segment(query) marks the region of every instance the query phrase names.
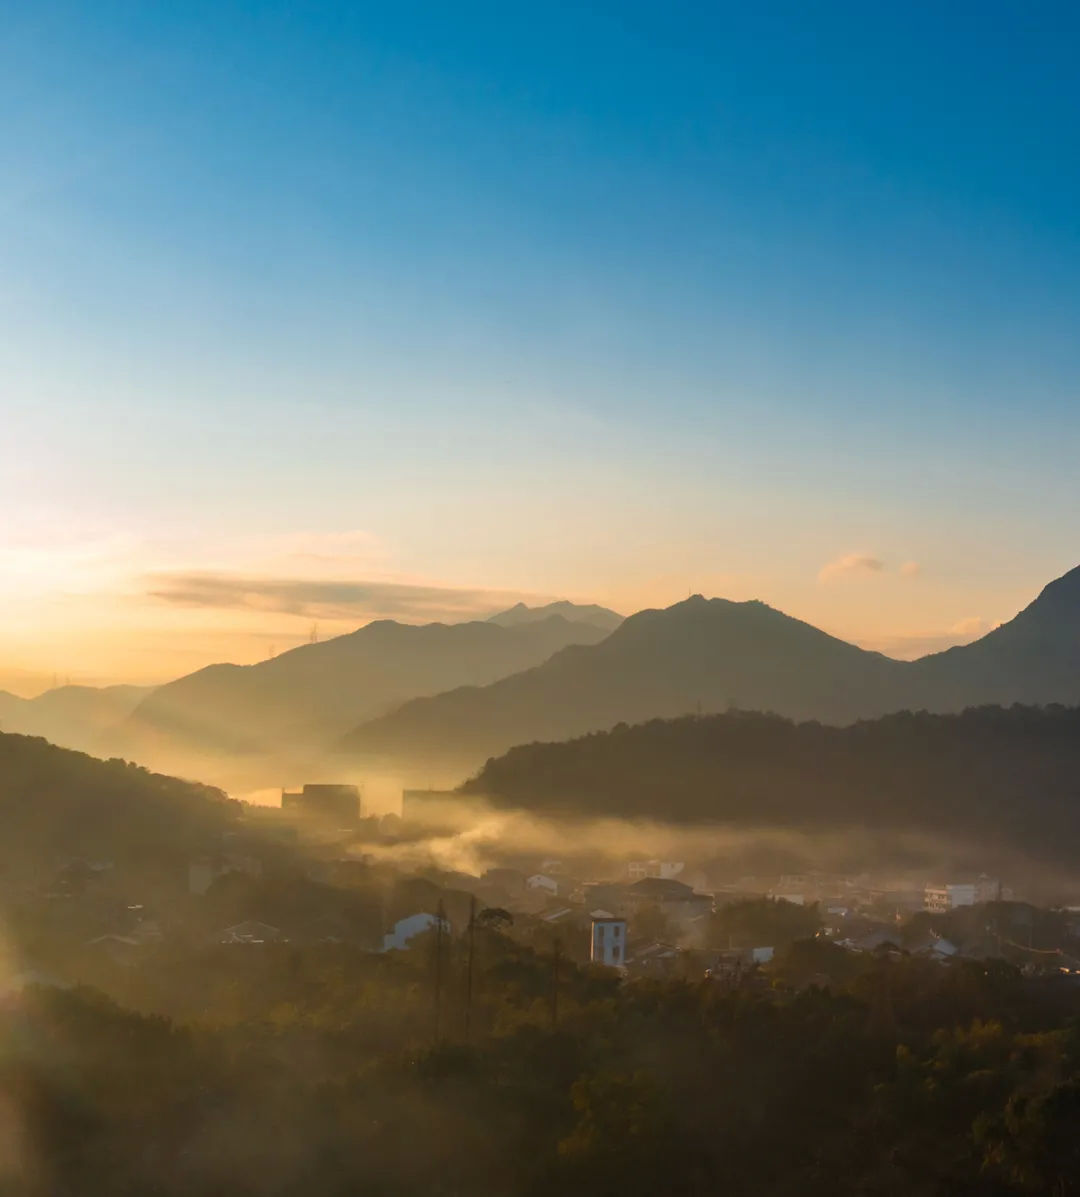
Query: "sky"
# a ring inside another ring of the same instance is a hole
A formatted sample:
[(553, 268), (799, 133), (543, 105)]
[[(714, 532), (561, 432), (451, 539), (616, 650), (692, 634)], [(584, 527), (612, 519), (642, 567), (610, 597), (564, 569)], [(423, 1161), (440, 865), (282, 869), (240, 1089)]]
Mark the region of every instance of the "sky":
[(156, 682), (218, 660), (247, 661), (378, 618), (468, 619), (520, 600), (568, 597), (630, 611), (701, 594), (764, 601), (848, 639), (906, 657), (974, 637), (1022, 608), (1047, 581), (1079, 563), (1080, 80), (1075, 69), (1080, 8), (1044, 3), (520, 3), (71, 3), (40, 2), (4, 12), (0, 47), (0, 685), (29, 695), (58, 680)]

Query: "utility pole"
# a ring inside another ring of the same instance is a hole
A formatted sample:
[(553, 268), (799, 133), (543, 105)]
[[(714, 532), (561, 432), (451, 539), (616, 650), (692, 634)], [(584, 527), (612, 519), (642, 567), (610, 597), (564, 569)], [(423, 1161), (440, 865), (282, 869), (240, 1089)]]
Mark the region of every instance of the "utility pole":
[(473, 992), (473, 974), (476, 912), (476, 900), (475, 895), (470, 895), (470, 905), (468, 931), (466, 979), (466, 996), (464, 1026), (465, 1041), (469, 1044), (471, 1036), (471, 1012)]
[(435, 947), (434, 1002), (434, 1038), (437, 1047), (441, 1040), (442, 971), (442, 947), (445, 913), (443, 901), (440, 900), (437, 907), (437, 916)]
[(556, 937), (553, 946), (552, 969), (551, 1004), (551, 1016), (553, 1029), (558, 1025), (558, 992), (561, 956), (561, 941)]

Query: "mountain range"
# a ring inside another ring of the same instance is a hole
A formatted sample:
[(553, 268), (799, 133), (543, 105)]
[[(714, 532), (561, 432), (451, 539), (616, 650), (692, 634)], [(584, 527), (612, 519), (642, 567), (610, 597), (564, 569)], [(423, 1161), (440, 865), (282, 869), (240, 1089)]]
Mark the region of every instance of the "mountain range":
[(467, 686), (427, 698), (418, 698), (355, 729), (341, 744), (353, 758), (410, 763), (416, 778), (471, 771), (516, 744), (565, 738), (652, 718), (738, 709), (768, 711), (791, 718), (841, 724), (907, 708), (946, 712), (989, 703), (1080, 703), (1080, 568), (1051, 583), (1012, 620), (973, 643), (907, 663), (851, 645), (757, 601), (738, 603), (695, 596), (666, 609), (643, 611), (627, 619), (599, 643), (568, 647), (535, 667), (484, 686)]
[(578, 604), (565, 600), (559, 600), (541, 606), (531, 607), (521, 602), (506, 610), (490, 616), (488, 621), (506, 627), (541, 621), (554, 616), (559, 616), (573, 622), (585, 622), (612, 632), (625, 618), (610, 609), (594, 604)]
[(144, 698), (107, 740), (112, 750), (164, 768), (184, 768), (194, 757), (272, 754), (288, 748), (320, 746), (343, 735), (346, 730), (417, 695), (432, 694), (465, 684), (482, 685), (537, 664), (569, 645), (594, 643), (606, 637), (609, 627), (578, 616), (573, 604), (564, 604), (557, 613), (518, 611), (505, 624), (498, 619), (451, 624), (408, 625), (389, 620), (377, 620), (351, 633), (319, 643), (307, 644), (253, 665), (215, 664), (161, 686)]
[(310, 762), (328, 753), (327, 768), (380, 769), (414, 782), (457, 782), (515, 744), (570, 738), (623, 723), (734, 709), (769, 711), (793, 719), (842, 724), (907, 708), (946, 713), (989, 703), (1080, 704), (1080, 568), (1051, 583), (1016, 617), (973, 643), (907, 663), (861, 649), (757, 601), (739, 602), (698, 597), (624, 618), (606, 608), (559, 602), (531, 608), (520, 604), (487, 619), (455, 624), (404, 625), (386, 619), (321, 643), (305, 645), (255, 665), (216, 664), (157, 688), (65, 686), (29, 700), (0, 692), (0, 727), (102, 755), (121, 755), (163, 769), (205, 776), (212, 761), (270, 761), (264, 775), (277, 777), (273, 758)]
[(31, 699), (22, 698), (5, 691), (0, 692), (0, 730), (32, 736), (38, 736), (72, 749), (89, 752), (98, 749), (102, 735), (128, 717), (141, 701), (152, 692), (152, 687), (117, 685), (100, 688), (82, 685), (66, 685), (51, 689)]

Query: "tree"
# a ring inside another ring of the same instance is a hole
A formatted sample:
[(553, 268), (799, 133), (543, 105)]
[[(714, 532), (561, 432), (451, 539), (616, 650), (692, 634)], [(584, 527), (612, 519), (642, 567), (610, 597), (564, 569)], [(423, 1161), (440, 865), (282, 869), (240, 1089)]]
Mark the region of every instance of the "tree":
[(761, 898), (727, 904), (714, 913), (709, 930), (709, 946), (716, 948), (747, 948), (761, 946), (783, 947), (796, 940), (812, 937), (822, 926), (818, 905), (803, 906), (780, 899)]
[(484, 907), (476, 916), (476, 926), (497, 931), (506, 931), (514, 922), (513, 915), (502, 907)]

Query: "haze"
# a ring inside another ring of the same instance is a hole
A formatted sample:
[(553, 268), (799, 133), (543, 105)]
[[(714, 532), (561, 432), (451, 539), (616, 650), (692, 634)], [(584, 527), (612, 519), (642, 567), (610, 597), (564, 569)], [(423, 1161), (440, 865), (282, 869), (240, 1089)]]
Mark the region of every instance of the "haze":
[(0, 315), (0, 505), (0, 685), (30, 695), (59, 680), (161, 682), (218, 659), (244, 662), (387, 615), (415, 622), (488, 614), (522, 598), (572, 597), (629, 612), (699, 593), (764, 600), (845, 638), (904, 657), (985, 633), (1075, 563), (1080, 171), (1068, 148), (1076, 121), (1075, 12), (1068, 7), (832, 5), (811, 28), (800, 5), (708, 9), (627, 4), (508, 11), (493, 7), (186, 4), (175, 8), (42, 3), (8, 14), (0, 54)]
[(4, 7), (0, 41), (0, 1196), (37, 1197), (609, 1197), (1039, 1197), (1080, 1193), (1080, 485), (1080, 6), (1058, 3), (590, 3), (40, 0)]

